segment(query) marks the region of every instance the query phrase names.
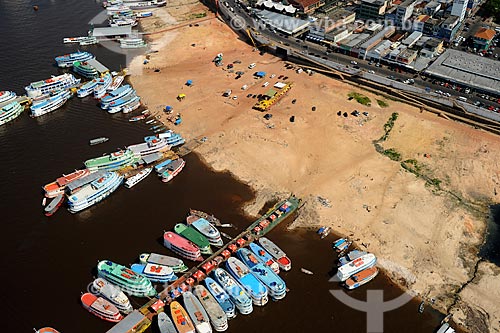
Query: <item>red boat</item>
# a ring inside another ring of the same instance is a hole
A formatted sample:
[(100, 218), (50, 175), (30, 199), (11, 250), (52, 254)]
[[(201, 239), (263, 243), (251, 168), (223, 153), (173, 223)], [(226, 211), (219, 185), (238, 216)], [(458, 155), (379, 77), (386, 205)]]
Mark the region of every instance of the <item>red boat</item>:
[(91, 173), (86, 169), (82, 170), (77, 170), (74, 172), (67, 175), (63, 175), (62, 177), (58, 178), (53, 182), (42, 187), (45, 192), (45, 196), (49, 198), (53, 198), (60, 194), (64, 194), (65, 187), (70, 183)]
[(53, 328), (49, 327), (46, 327), (42, 328), (36, 331), (36, 333), (60, 333), (60, 332)]
[(84, 308), (98, 317), (104, 320), (112, 322), (118, 322), (124, 318), (119, 311), (113, 304), (101, 297), (98, 297), (90, 293), (86, 293), (81, 296), (81, 301)]
[(200, 250), (197, 246), (185, 238), (175, 233), (169, 231), (164, 233), (164, 246), (185, 258), (195, 261), (203, 261)]
[(63, 194), (59, 194), (45, 207), (44, 212), (45, 216), (51, 216), (57, 211), (64, 201), (64, 196)]

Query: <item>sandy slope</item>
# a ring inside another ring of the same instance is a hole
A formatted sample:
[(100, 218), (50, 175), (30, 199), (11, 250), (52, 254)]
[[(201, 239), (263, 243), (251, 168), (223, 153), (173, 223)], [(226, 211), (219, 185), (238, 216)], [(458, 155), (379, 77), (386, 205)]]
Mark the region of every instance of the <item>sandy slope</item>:
[[(209, 140), (197, 150), (207, 163), (217, 170), (227, 170), (256, 189), (260, 203), (278, 194), (295, 193), (307, 199), (307, 203), (300, 217), (292, 227), (316, 227), (330, 224), (335, 231), (352, 236), (362, 248), (367, 248), (380, 258), (380, 263), (395, 280), (428, 299), (437, 298), (436, 304), (443, 312), (452, 304), (454, 292), (473, 275), (478, 245), (482, 242), (485, 228), (484, 217), (484, 203), (498, 201), (500, 145), (498, 137), (424, 113), (410, 106), (390, 100), (388, 108), (380, 108), (375, 101), (382, 98), (318, 74), (312, 76), (285, 69), (283, 61), (269, 55), (260, 56), (218, 20), (211, 20), (196, 26), (183, 28), (153, 37), (160, 52), (151, 54), (149, 65), (142, 65), (143, 59), (136, 59), (132, 67), (132, 83), (152, 111), (156, 112), (169, 125), (162, 110), (169, 104), (182, 115), (183, 123), (176, 130), (189, 139), (206, 136)], [(480, 268), (481, 276), (463, 290), (455, 310), (457, 319), (479, 325), (475, 332), (499, 332), (498, 312), (500, 301), (499, 276), (493, 268)], [(376, 152), (372, 141), (382, 136), (384, 124), (394, 111), (400, 115), (387, 141), (382, 144), (385, 149), (394, 147), (405, 159), (416, 159), (423, 174), (440, 181), (440, 189), (404, 170), (400, 164)], [(256, 100), (245, 95), (264, 93), (277, 81), (279, 75), (286, 75), (295, 86), (271, 111), (273, 117), (268, 121), (263, 119), (263, 113), (250, 109)], [(240, 59), (243, 64), (235, 64), (235, 69), (247, 72), (238, 80), (224, 67), (217, 68), (211, 61), (218, 52), (224, 53), (224, 64)], [(372, 100), (372, 106), (368, 107), (346, 99), (350, 91), (362, 92)], [(337, 116), (339, 110), (350, 112), (355, 109), (369, 112), (369, 116)], [(258, 70), (267, 71), (268, 78), (257, 80), (251, 74)], [(332, 204), (331, 209), (320, 205), (316, 196), (327, 198)], [(237, 100), (221, 97), (225, 89), (231, 89)], [(180, 92), (188, 96), (181, 103), (175, 99)], [(188, 87), (183, 84), (189, 79), (195, 80), (194, 86)], [(248, 63), (257, 62), (255, 70), (247, 70)], [(249, 207), (249, 213), (255, 214), (259, 205)], [(472, 320), (485, 317), (480, 313), (490, 313), (485, 320)], [(261, 87), (265, 81), (271, 82), (268, 88)], [(244, 84), (250, 86), (247, 91), (240, 90)], [(293, 123), (288, 120), (292, 115), (296, 117)]]

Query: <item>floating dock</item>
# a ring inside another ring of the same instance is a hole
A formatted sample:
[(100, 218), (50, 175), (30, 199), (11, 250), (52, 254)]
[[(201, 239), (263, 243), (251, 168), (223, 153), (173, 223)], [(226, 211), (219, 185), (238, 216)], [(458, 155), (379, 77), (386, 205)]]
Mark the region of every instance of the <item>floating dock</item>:
[(180, 291), (173, 299), (170, 294), (171, 291), (186, 290), (200, 282), (213, 270), (219, 266), (235, 253), (238, 249), (247, 245), (270, 231), (280, 223), (295, 215), (294, 213), (301, 207), (301, 199), (292, 195), (288, 198), (281, 201), (275, 205), (265, 214), (254, 222), (246, 229), (201, 263), (191, 269), (168, 286), (155, 297), (151, 299), (139, 309), (130, 314), (118, 324), (106, 333), (120, 333), (143, 332), (143, 331), (136, 331), (134, 326), (131, 325), (137, 321), (128, 319), (129, 316), (138, 316), (133, 313), (140, 312), (149, 322), (144, 319), (144, 324), (149, 326), (154, 316), (159, 312), (163, 311), (163, 307), (167, 305), (177, 297), (181, 295)]

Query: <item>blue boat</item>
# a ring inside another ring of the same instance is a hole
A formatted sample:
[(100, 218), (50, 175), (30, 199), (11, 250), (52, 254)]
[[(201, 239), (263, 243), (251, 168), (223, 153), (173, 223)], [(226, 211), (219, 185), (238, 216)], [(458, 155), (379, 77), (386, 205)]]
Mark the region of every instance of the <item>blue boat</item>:
[(260, 261), (251, 251), (246, 248), (240, 248), (236, 253), (237, 257), (249, 267), (251, 272), (265, 285), (268, 290), (270, 296), (275, 300), (283, 299), (286, 295), (286, 283), (270, 268)]
[(83, 52), (79, 51), (74, 53), (68, 54), (61, 56), (56, 57), (55, 60), (57, 63), (58, 67), (65, 68), (72, 67), (74, 62), (84, 62), (94, 58), (96, 57), (92, 54), (88, 52)]
[(131, 86), (127, 84), (122, 86), (115, 90), (110, 92), (104, 96), (103, 96), (101, 100), (101, 104), (103, 108), (107, 108), (107, 105), (113, 101), (118, 99), (128, 94), (133, 90)]
[(171, 282), (177, 280), (177, 276), (176, 276), (171, 268), (167, 266), (157, 264), (153, 264), (147, 263), (149, 264), (131, 264), (131, 270), (147, 278), (152, 282), (164, 283)]
[(98, 79), (94, 79), (94, 80), (89, 81), (82, 85), (77, 91), (77, 96), (81, 98), (85, 97), (93, 93), (95, 89), (98, 85)]
[(352, 241), (347, 238), (341, 238), (339, 239), (338, 239), (332, 243), (332, 248), (338, 253), (343, 253), (348, 250), (348, 249), (352, 243)]
[(125, 104), (135, 97), (137, 96), (135, 90), (132, 89), (119, 98), (112, 101), (108, 103), (101, 103), (101, 108), (103, 109), (107, 109), (109, 113), (113, 111), (110, 111)]
[(226, 267), (228, 271), (245, 289), (251, 297), (254, 305), (260, 306), (264, 306), (268, 301), (268, 291), (264, 284), (259, 281), (251, 272), (249, 268), (245, 265), (238, 259), (230, 256), (226, 263)]
[(155, 166), (154, 168), (156, 172), (161, 173), (162, 169), (163, 169), (169, 165), (172, 161), (171, 159), (168, 159), (156, 165)]
[(166, 139), (169, 144), (170, 145), (174, 147), (177, 146), (181, 145), (185, 143), (185, 141), (180, 134), (176, 133), (171, 130), (168, 130), (158, 134), (158, 137)]
[(258, 244), (254, 242), (253, 242), (249, 244), (249, 246), (250, 250), (265, 264), (271, 268), (276, 274), (279, 274), (280, 270), (279, 269), (279, 265), (270, 254), (266, 251)]
[(214, 270), (213, 276), (214, 280), (220, 284), (227, 294), (228, 294), (238, 310), (244, 315), (250, 314), (253, 310), (252, 300), (248, 294), (245, 290), (228, 272), (221, 268), (218, 268)]
[(107, 73), (99, 79), (95, 79), (97, 80), (97, 85), (95, 89), (94, 90), (94, 98), (99, 99), (103, 97), (111, 86), (113, 82), (113, 78), (111, 74)]
[(355, 250), (351, 251), (346, 255), (339, 258), (339, 261), (338, 266), (341, 266), (346, 264), (366, 254), (367, 254), (367, 252), (358, 250)]
[(235, 307), (234, 303), (232, 302), (230, 297), (218, 283), (213, 279), (209, 277), (204, 279), (204, 283), (208, 291), (212, 294), (223, 310), (228, 318), (232, 318), (236, 316)]

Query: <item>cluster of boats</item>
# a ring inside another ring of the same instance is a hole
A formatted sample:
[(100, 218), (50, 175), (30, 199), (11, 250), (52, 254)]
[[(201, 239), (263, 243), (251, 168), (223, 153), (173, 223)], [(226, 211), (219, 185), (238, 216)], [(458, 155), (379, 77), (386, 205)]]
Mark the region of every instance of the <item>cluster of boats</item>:
[[(144, 253), (139, 256), (139, 263), (132, 264), (130, 268), (108, 260), (100, 261), (97, 266), (97, 278), (89, 285), (88, 292), (80, 296), (83, 307), (99, 318), (112, 322), (118, 322), (134, 310), (127, 296), (159, 298), (151, 308), (158, 311), (158, 325), (161, 333), (191, 332), (210, 333), (213, 329), (219, 333), (228, 329), (228, 319), (236, 317), (237, 311), (244, 315), (252, 314), (254, 306), (264, 306), (270, 299), (279, 300), (286, 296), (287, 288), (283, 279), (279, 276), (280, 270), (288, 270), (292, 267), (290, 260), (278, 246), (264, 236), (256, 240), (241, 238), (222, 251), (220, 255), (202, 265), (200, 270), (181, 280), (174, 274), (186, 272), (188, 268), (181, 259), (154, 253)], [(209, 215), (199, 211), (191, 210), (185, 224), (177, 224), (174, 228), (175, 232), (164, 232), (164, 245), (173, 252), (188, 260), (195, 261), (203, 260), (201, 254), (212, 254), (210, 246), (222, 247), (223, 243), (220, 233), (214, 225), (206, 219)], [(158, 294), (155, 288), (155, 282), (168, 285), (164, 292)]]
[(139, 108), (141, 104), (139, 95), (137, 97), (136, 91), (129, 85), (127, 84), (115, 90), (109, 92), (101, 97), (100, 105), (103, 110), (107, 110), (107, 112), (112, 114), (120, 112), (127, 113), (131, 112)]
[(24, 110), (24, 106), (23, 106), (16, 100), (17, 96), (15, 92), (9, 91), (0, 91), (0, 125), (2, 125), (17, 118)]
[(352, 242), (349, 238), (341, 238), (333, 242), (332, 247), (339, 255), (338, 268), (336, 276), (342, 286), (350, 290), (355, 289), (373, 280), (378, 275), (379, 271), (375, 265), (377, 260), (375, 255), (364, 251), (354, 250), (347, 252)]

